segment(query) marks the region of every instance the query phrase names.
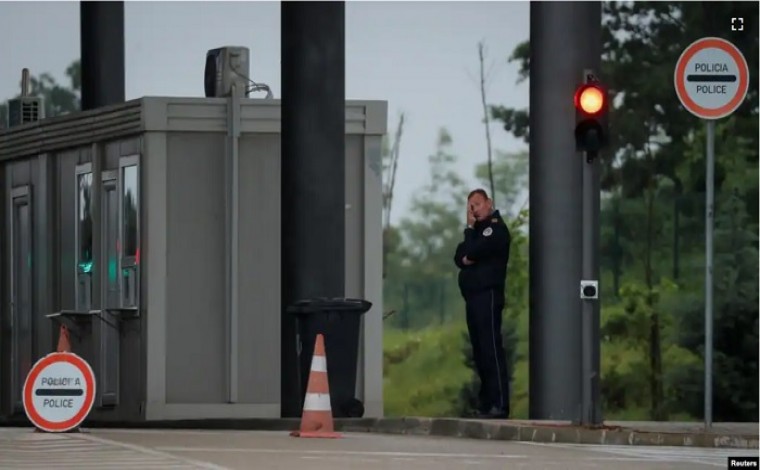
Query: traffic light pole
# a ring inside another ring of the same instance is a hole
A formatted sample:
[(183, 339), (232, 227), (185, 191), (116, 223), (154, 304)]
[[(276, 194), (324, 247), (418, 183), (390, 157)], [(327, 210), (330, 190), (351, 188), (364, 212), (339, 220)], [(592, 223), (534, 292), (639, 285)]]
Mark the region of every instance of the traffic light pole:
[[(582, 300), (581, 321), (582, 363), (581, 402), (580, 425), (596, 425), (602, 423), (600, 398), (600, 314), (599, 291), (598, 286), (596, 298)], [(599, 264), (599, 230), (600, 194), (599, 159), (594, 155), (587, 154), (583, 162), (582, 185), (582, 279), (598, 281), (600, 273)]]

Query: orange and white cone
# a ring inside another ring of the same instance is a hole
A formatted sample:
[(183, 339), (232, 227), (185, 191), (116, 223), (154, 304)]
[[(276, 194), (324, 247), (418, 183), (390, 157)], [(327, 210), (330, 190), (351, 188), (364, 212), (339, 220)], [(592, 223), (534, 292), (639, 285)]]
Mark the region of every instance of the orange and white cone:
[(291, 432), (292, 437), (315, 438), (341, 438), (341, 434), (334, 431), (333, 417), (332, 417), (326, 359), (323, 334), (318, 334), (316, 340), (309, 379), (304, 404), (300, 430)]
[(59, 332), (59, 338), (57, 348), (57, 352), (71, 352), (70, 339), (70, 334), (68, 329), (65, 325), (61, 325)]

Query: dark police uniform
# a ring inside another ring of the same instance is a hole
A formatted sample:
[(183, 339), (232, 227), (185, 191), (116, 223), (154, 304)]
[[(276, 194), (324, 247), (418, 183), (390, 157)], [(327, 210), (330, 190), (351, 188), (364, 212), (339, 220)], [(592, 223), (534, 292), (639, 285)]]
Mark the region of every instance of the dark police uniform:
[[(473, 352), (473, 356), (481, 382), (480, 398), (481, 412), (496, 417), (506, 417), (509, 413), (509, 382), (501, 332), (507, 264), (509, 259), (511, 236), (508, 228), (497, 210), (489, 218), (476, 222), (472, 228), (468, 227), (464, 232), (464, 241), (458, 245), (454, 259), (455, 263), (460, 269), (458, 278), (460, 291), (466, 302), (466, 319)], [(461, 263), (464, 256), (475, 263), (468, 266)]]

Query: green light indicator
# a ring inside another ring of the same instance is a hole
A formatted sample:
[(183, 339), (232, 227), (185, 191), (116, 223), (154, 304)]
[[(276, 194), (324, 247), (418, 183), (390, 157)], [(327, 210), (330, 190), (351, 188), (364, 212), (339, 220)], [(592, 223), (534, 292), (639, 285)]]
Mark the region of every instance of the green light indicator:
[(109, 258), (108, 263), (108, 277), (110, 282), (116, 282), (117, 278), (117, 264), (116, 259), (112, 258)]
[(88, 261), (84, 262), (80, 262), (79, 265), (80, 270), (84, 273), (91, 273), (93, 265), (93, 261)]

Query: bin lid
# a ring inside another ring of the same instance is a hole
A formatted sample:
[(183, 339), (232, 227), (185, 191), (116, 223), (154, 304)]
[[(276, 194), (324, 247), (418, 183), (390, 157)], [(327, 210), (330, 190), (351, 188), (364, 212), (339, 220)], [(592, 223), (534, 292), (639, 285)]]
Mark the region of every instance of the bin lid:
[(293, 314), (305, 314), (323, 312), (344, 312), (349, 313), (364, 314), (372, 307), (372, 303), (363, 299), (345, 298), (314, 298), (296, 301), (288, 307), (287, 312)]

